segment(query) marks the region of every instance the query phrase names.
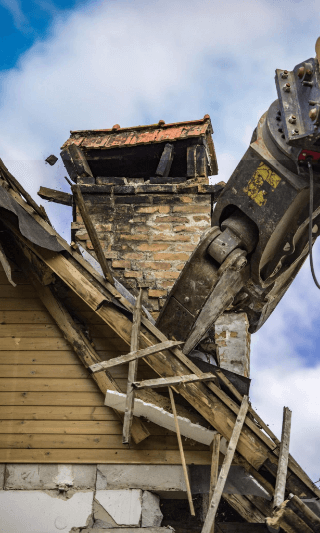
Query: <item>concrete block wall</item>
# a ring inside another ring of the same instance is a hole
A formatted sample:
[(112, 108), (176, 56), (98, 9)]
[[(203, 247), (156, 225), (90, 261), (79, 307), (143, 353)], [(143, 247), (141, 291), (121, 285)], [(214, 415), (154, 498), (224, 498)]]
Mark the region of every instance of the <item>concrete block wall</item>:
[[(212, 200), (215, 186), (208, 185), (208, 178), (200, 178), (178, 184), (152, 184), (137, 180), (122, 178), (123, 185), (113, 185), (104, 183), (111, 178), (96, 178), (96, 184), (80, 184), (85, 202), (100, 239), (105, 255), (110, 261), (110, 265), (114, 275), (132, 292), (136, 295), (140, 287), (145, 287), (143, 304), (148, 308), (156, 319), (167, 295), (198, 242), (204, 230), (211, 226)], [(72, 224), (72, 238), (86, 248), (88, 252), (93, 253), (93, 248), (80, 215), (76, 212), (76, 219)], [(83, 177), (82, 182), (87, 180)]]
[(55, 533), (59, 531), (83, 533), (111, 530), (119, 530), (123, 533), (131, 531), (135, 533), (170, 533), (170, 528), (161, 527), (162, 517), (159, 494), (185, 494), (185, 488), (182, 467), (177, 465), (108, 465), (9, 464), (0, 466), (0, 506), (1, 512), (0, 533)]

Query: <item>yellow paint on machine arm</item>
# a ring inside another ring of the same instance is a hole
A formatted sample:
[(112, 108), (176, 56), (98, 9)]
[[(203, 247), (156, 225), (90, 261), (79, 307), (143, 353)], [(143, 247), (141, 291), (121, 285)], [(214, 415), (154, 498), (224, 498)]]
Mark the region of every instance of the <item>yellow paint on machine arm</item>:
[(265, 163), (261, 162), (260, 164), (249, 181), (247, 186), (243, 190), (248, 196), (254, 200), (257, 205), (261, 206), (266, 204), (267, 200), (266, 196), (267, 192), (263, 188), (264, 182), (268, 183), (272, 188), (272, 190), (276, 189), (280, 182), (281, 182), (281, 178), (269, 167)]

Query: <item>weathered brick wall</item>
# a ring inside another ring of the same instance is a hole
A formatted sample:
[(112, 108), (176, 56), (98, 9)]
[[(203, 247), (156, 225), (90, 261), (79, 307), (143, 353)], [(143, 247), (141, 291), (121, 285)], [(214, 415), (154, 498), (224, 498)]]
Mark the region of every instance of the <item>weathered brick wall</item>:
[[(164, 301), (185, 263), (198, 242), (203, 231), (211, 225), (211, 208), (213, 189), (205, 178), (174, 185), (140, 184), (135, 180), (123, 180), (122, 184), (106, 184), (102, 182), (111, 178), (96, 178), (96, 184), (82, 184), (81, 189), (88, 209), (97, 231), (106, 256), (110, 260), (110, 265), (114, 275), (130, 290), (136, 295), (141, 286), (145, 288), (144, 295), (144, 303), (156, 318)], [(73, 239), (80, 242), (92, 254), (92, 245), (88, 238), (81, 216), (77, 214), (73, 227)]]

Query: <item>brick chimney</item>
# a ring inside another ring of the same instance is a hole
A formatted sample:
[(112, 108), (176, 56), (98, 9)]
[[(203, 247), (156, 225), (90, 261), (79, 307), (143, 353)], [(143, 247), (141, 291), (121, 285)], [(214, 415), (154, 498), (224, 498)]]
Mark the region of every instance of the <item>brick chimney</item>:
[[(211, 135), (212, 131), (210, 118), (207, 114), (202, 120), (164, 125), (163, 120), (155, 125), (121, 129), (117, 124), (111, 130), (73, 131), (69, 140), (63, 145), (61, 154), (71, 179), (80, 184), (85, 203), (95, 227), (114, 276), (136, 296), (140, 287), (144, 287), (144, 304), (156, 319), (168, 293), (198, 242), (203, 231), (211, 226), (211, 214), (214, 197), (221, 191), (221, 185), (209, 185), (208, 175), (217, 173), (216, 159)], [(72, 226), (72, 240), (81, 243), (86, 250), (94, 255), (93, 248), (80, 215), (75, 208)]]

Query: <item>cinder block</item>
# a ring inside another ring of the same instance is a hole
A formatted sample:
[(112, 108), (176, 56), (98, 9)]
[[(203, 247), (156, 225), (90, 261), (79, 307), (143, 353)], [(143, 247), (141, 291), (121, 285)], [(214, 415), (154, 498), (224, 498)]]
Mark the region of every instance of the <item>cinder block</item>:
[(142, 508), (141, 525), (144, 529), (144, 527), (157, 527), (161, 526), (162, 518), (163, 520), (163, 515), (160, 509), (160, 500), (159, 496), (148, 491), (144, 491), (142, 498)]
[(85, 465), (27, 464), (7, 464), (7, 477), (5, 483), (5, 489), (24, 490), (48, 490), (60, 488), (66, 489), (70, 488), (83, 490), (84, 489), (95, 489), (96, 473), (96, 465)]
[(107, 512), (118, 525), (140, 526), (142, 507), (142, 491), (137, 489), (131, 490), (104, 490), (96, 491), (95, 498), (98, 502)]
[(101, 490), (110, 489), (114, 490), (125, 489), (132, 489), (136, 488), (158, 492), (159, 491), (186, 491), (182, 467), (179, 465), (141, 465), (99, 464), (97, 467), (97, 482), (96, 486), (97, 490)]
[(0, 528), (0, 533), (56, 533), (60, 530), (69, 532), (72, 528), (91, 527), (91, 520), (93, 496), (93, 492), (78, 492), (68, 499), (62, 499), (57, 497), (56, 492), (28, 491), (1, 491), (0, 496), (1, 519)]

